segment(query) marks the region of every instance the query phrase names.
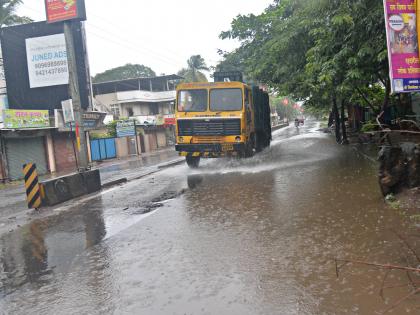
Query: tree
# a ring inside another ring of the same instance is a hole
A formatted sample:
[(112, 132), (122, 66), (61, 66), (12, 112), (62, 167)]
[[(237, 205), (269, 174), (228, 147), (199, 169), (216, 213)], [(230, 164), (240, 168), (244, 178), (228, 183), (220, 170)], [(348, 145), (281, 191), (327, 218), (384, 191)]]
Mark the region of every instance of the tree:
[(202, 70), (207, 71), (209, 71), (209, 69), (206, 65), (204, 58), (201, 57), (201, 55), (193, 55), (188, 59), (187, 64), (187, 68), (185, 68), (181, 69), (177, 74), (183, 77), (184, 77), (184, 82), (206, 82), (208, 81), (205, 75), (201, 72)]
[(153, 77), (157, 74), (149, 67), (143, 65), (137, 64), (126, 64), (126, 65), (107, 70), (105, 72), (97, 74), (93, 79), (93, 83), (98, 83), (110, 81), (129, 79), (136, 78), (143, 78)]
[[(268, 85), (281, 95), (289, 95), (294, 98), (305, 102), (305, 107), (324, 111), (331, 108), (337, 123), (337, 141), (347, 143), (345, 125), (340, 125), (344, 120), (345, 109), (356, 100), (362, 100), (364, 105), (376, 112), (380, 111), (377, 97), (382, 95), (382, 110), (391, 102), (388, 73), (388, 65), (382, 2), (365, 0), (283, 0), (275, 2), (260, 15), (239, 16), (232, 21), (231, 30), (221, 33), (221, 38), (233, 38), (241, 41), (241, 46), (233, 52), (224, 54), (225, 59), (220, 63), (220, 67), (234, 63), (240, 63), (247, 76)], [(383, 89), (383, 93), (378, 93), (377, 88)]]
[(4, 0), (0, 2), (0, 27), (15, 25), (20, 24), (24, 24), (32, 22), (32, 19), (29, 18), (24, 16), (20, 16), (16, 14), (17, 7), (24, 2), (21, 0)]

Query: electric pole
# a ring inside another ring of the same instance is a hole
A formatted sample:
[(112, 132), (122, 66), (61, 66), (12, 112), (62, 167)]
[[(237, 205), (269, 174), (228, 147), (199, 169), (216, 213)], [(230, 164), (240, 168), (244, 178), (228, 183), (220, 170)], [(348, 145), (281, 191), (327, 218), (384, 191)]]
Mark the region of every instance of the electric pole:
[(81, 105), (81, 101), (79, 85), (75, 50), (73, 32), (73, 26), (74, 24), (72, 20), (64, 22), (64, 32), (66, 44), (67, 55), (69, 75), (69, 95), (72, 100), (73, 104), (74, 116), (76, 125), (79, 129), (80, 141), (80, 150), (76, 150), (76, 154), (78, 162), (79, 169), (83, 171), (88, 168), (88, 161), (87, 150), (86, 135), (84, 130), (83, 117), (83, 110)]

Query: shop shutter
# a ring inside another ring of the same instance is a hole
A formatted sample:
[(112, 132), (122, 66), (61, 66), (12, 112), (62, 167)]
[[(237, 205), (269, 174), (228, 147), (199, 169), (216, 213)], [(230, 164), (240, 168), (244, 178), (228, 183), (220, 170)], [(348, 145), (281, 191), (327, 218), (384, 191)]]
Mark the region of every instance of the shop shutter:
[(159, 131), (157, 134), (157, 144), (159, 148), (162, 148), (167, 146), (166, 137), (165, 131)]
[(22, 168), (24, 164), (29, 163), (35, 163), (37, 167), (38, 174), (43, 175), (47, 173), (47, 164), (44, 145), (43, 137), (38, 137), (34, 138), (8, 139), (6, 141), (6, 150), (9, 175), (10, 180), (17, 180), (23, 178)]

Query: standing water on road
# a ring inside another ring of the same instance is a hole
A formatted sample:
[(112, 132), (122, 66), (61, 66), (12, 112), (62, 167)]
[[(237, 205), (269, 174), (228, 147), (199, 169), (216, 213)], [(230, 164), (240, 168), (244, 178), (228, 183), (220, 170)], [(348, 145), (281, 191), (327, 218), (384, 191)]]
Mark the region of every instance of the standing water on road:
[[(369, 267), (350, 265), (342, 268), (337, 279), (334, 258), (356, 258), (374, 262), (405, 264), (404, 250), (392, 230), (409, 230), (398, 210), (391, 209), (384, 204), (377, 184), (376, 165), (351, 148), (337, 145), (329, 136), (318, 132), (316, 122), (299, 129), (292, 127), (276, 132), (271, 148), (252, 158), (244, 160), (208, 160), (197, 170), (188, 170), (186, 166), (178, 166), (119, 188), (118, 193), (109, 193), (81, 204), (57, 218), (38, 221), (2, 237), (0, 241), (0, 310), (12, 314), (42, 313), (47, 314), (111, 313), (150, 314), (373, 314), (384, 309), (399, 297), (409, 293), (405, 287), (385, 291), (383, 301), (379, 294), (384, 272)], [(191, 188), (178, 197), (162, 202), (153, 213), (143, 220), (134, 219), (137, 213), (126, 214), (151, 191), (180, 190)], [(404, 273), (394, 272), (388, 276), (387, 285), (397, 286), (408, 282)], [(415, 298), (395, 309), (390, 314), (416, 313)]]

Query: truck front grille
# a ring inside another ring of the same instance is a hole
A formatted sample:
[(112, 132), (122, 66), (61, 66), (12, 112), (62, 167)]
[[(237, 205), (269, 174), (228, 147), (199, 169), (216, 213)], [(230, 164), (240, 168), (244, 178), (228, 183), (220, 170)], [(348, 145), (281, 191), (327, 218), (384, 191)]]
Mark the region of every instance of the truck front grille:
[(198, 120), (192, 119), (190, 120), (178, 120), (178, 136), (226, 136), (241, 135), (241, 119), (208, 119)]

